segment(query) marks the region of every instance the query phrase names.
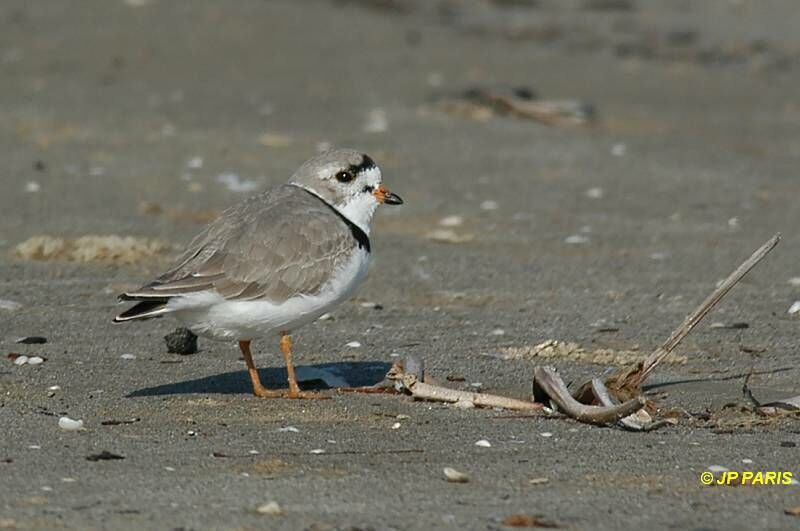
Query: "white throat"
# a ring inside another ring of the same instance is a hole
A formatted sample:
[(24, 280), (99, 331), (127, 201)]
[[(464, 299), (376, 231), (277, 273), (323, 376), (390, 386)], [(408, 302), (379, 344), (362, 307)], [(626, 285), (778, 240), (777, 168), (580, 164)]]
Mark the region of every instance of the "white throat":
[(370, 193), (361, 193), (350, 197), (344, 205), (335, 205), (328, 202), (313, 190), (300, 184), (294, 183), (289, 184), (300, 187), (317, 197), (358, 227), (368, 236), (370, 235), (370, 222), (379, 203), (375, 197)]

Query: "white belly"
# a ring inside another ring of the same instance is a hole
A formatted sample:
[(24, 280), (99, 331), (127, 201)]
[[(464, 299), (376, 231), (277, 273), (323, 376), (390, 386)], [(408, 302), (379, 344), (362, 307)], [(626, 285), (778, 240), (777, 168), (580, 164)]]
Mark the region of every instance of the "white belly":
[(228, 301), (215, 292), (209, 291), (173, 298), (168, 304), (176, 318), (197, 335), (219, 340), (249, 340), (291, 331), (311, 322), (332, 309), (348, 298), (362, 282), (367, 272), (371, 254), (360, 247), (348, 263), (333, 275), (331, 282), (317, 295), (307, 296), (302, 295), (280, 302), (263, 300), (245, 301)]

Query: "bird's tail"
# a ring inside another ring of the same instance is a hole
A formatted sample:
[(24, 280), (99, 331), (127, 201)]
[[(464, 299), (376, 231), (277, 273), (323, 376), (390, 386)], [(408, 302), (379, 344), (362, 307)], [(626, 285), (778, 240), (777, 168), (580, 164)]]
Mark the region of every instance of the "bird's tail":
[(135, 301), (138, 303), (115, 317), (113, 321), (117, 323), (135, 320), (143, 320), (153, 318), (157, 318), (171, 311), (167, 306), (170, 298), (138, 298), (127, 294), (123, 294), (118, 297), (122, 301)]

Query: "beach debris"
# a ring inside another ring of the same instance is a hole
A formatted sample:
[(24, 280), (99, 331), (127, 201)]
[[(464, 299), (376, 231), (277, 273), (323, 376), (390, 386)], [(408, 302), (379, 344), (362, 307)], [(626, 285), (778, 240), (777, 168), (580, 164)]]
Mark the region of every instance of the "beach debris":
[(16, 354), (18, 353), (9, 353), (8, 358), (12, 360), (15, 365), (20, 366), (28, 363), (29, 357), (24, 355)]
[(463, 217), (455, 215), (450, 215), (452, 216), (447, 216), (439, 220), (439, 225), (445, 227), (454, 227), (461, 226), (464, 222)]
[(797, 300), (792, 304), (788, 310), (788, 314), (790, 315), (794, 315), (800, 313), (800, 300)]
[(16, 311), (22, 308), (22, 304), (11, 300), (5, 299), (0, 299), (0, 310), (11, 311)]
[(552, 521), (544, 519), (541, 515), (536, 514), (532, 515), (524, 514), (515, 514), (508, 516), (501, 521), (502, 525), (506, 527), (519, 528), (560, 528), (560, 525)]
[(315, 455), (320, 455), (325, 453), (325, 451), (324, 449), (316, 448), (318, 449), (313, 449), (308, 453)]
[[(565, 358), (579, 362), (606, 365), (625, 365), (645, 360), (647, 356), (642, 352), (633, 349), (627, 350), (604, 348), (592, 350), (586, 350), (576, 342), (553, 339), (548, 339), (540, 343), (532, 346), (528, 345), (503, 347), (495, 353), (488, 353), (487, 356), (494, 357), (505, 360), (524, 359), (555, 359)], [(687, 363), (687, 356), (671, 354), (665, 358), (664, 362), (678, 365)]]
[(499, 209), (499, 204), (495, 201), (493, 200), (486, 200), (480, 203), (479, 208), (482, 210), (490, 211)]
[(709, 329), (745, 329), (749, 328), (749, 323), (745, 322), (733, 322), (729, 323), (721, 322), (714, 322), (709, 325)]
[(126, 458), (124, 456), (117, 454), (111, 452), (106, 450), (104, 450), (98, 453), (86, 456), (86, 460), (94, 462), (100, 461), (115, 460), (123, 460)]
[(787, 515), (792, 516), (800, 516), (800, 505), (792, 507), (791, 507), (784, 509), (784, 513)]
[[(583, 125), (592, 122), (595, 118), (595, 111), (592, 105), (581, 101), (569, 99), (565, 100), (551, 100), (539, 99), (532, 89), (525, 87), (500, 87), (488, 88), (474, 87), (465, 91), (455, 99), (482, 109), (484, 114), (507, 116), (537, 121), (545, 125), (556, 126)], [(480, 112), (474, 112), (475, 116), (484, 118)], [(446, 99), (444, 110), (448, 110)]]
[(617, 157), (621, 157), (625, 156), (627, 152), (627, 148), (626, 144), (620, 143), (613, 144), (610, 151), (612, 155)]
[(474, 235), (468, 233), (464, 234), (460, 234), (450, 229), (436, 229), (429, 232), (425, 235), (425, 239), (439, 243), (446, 243), (457, 244), (470, 242), (474, 239)]
[(173, 246), (161, 240), (114, 235), (96, 236), (92, 235), (71, 239), (42, 235), (32, 237), (16, 246), (14, 253), (18, 258), (36, 261), (61, 260), (82, 263), (97, 262), (118, 265), (132, 264), (154, 257), (168, 254), (173, 250)]
[(42, 344), (47, 343), (47, 338), (40, 336), (28, 336), (19, 338), (14, 342), (21, 344)]
[(263, 515), (276, 516), (282, 515), (283, 511), (279, 504), (275, 501), (270, 501), (257, 507), (256, 512)]
[(349, 348), (359, 348), (362, 346), (360, 342), (356, 341), (349, 341), (345, 346)]
[(34, 181), (30, 181), (26, 183), (25, 187), (25, 191), (29, 193), (36, 193), (40, 191), (41, 190), (41, 186), (38, 182)]
[(788, 283), (792, 286), (796, 287), (800, 287), (800, 277), (793, 277), (788, 280)]
[(84, 429), (84, 424), (82, 420), (75, 420), (65, 416), (59, 417), (58, 424), (59, 428), (65, 431), (75, 431)]
[(475, 442), (475, 446), (481, 447), (488, 448), (492, 446), (490, 442), (486, 439), (482, 439)]
[(468, 483), (470, 480), (470, 476), (467, 474), (450, 467), (443, 468), (443, 473), (447, 481), (453, 483)]
[(603, 188), (597, 187), (593, 187), (586, 190), (585, 194), (587, 198), (594, 199), (602, 199), (605, 194)]
[(528, 484), (533, 485), (539, 485), (544, 484), (549, 482), (549, 479), (545, 477), (538, 477), (534, 478), (531, 478), (528, 482)]
[(186, 328), (182, 327), (178, 327), (172, 332), (164, 336), (165, 341), (168, 353), (174, 353), (182, 355), (188, 355), (196, 353), (198, 351), (197, 340), (197, 336), (192, 332)]
[(43, 363), (44, 363), (45, 359), (43, 357), (37, 356), (32, 356), (28, 358), (27, 363), (29, 365), (39, 365)]
[(571, 235), (565, 238), (564, 242), (568, 244), (584, 244), (590, 241), (589, 237), (581, 234), (577, 234), (575, 235)]
[(743, 396), (755, 409), (756, 413), (763, 416), (772, 417), (788, 414), (792, 414), (800, 411), (800, 395), (767, 403), (763, 403), (756, 399), (750, 388), (750, 381), (755, 373), (754, 369), (751, 369), (743, 380), (742, 391)]
[(240, 193), (252, 192), (258, 189), (259, 186), (257, 182), (249, 179), (242, 179), (239, 175), (232, 172), (224, 172), (216, 177), (216, 181), (219, 183), (224, 184), (229, 191)]
[(132, 354), (122, 354), (120, 357), (121, 359), (126, 360), (134, 360), (138, 357), (136, 355)]

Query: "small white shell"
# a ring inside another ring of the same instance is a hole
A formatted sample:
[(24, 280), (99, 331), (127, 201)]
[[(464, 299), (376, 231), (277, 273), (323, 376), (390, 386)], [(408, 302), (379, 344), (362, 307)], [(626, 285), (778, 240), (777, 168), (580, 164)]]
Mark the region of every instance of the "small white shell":
[(283, 512), (279, 504), (275, 501), (270, 501), (270, 502), (260, 505), (256, 510), (259, 514), (268, 515), (281, 515)]
[(38, 356), (34, 356), (29, 358), (28, 357), (27, 363), (30, 365), (37, 365), (41, 364), (45, 361), (42, 357)]
[(490, 442), (487, 440), (483, 439), (475, 442), (475, 446), (484, 447), (488, 448), (492, 446)]
[(459, 483), (466, 483), (470, 481), (470, 478), (467, 474), (450, 467), (446, 467), (442, 470), (448, 482)]
[(83, 429), (84, 425), (83, 420), (75, 420), (68, 417), (60, 417), (58, 423), (58, 427), (66, 431), (75, 431)]
[(23, 356), (19, 356), (15, 359), (14, 360), (14, 364), (18, 366), (24, 365), (24, 364), (28, 363), (29, 359), (28, 356), (27, 356), (21, 355)]
[(362, 346), (360, 342), (356, 341), (352, 341), (350, 342), (349, 342), (345, 345), (349, 348), (359, 348)]
[(799, 313), (800, 313), (800, 300), (793, 302), (788, 311), (789, 314), (792, 315)]

